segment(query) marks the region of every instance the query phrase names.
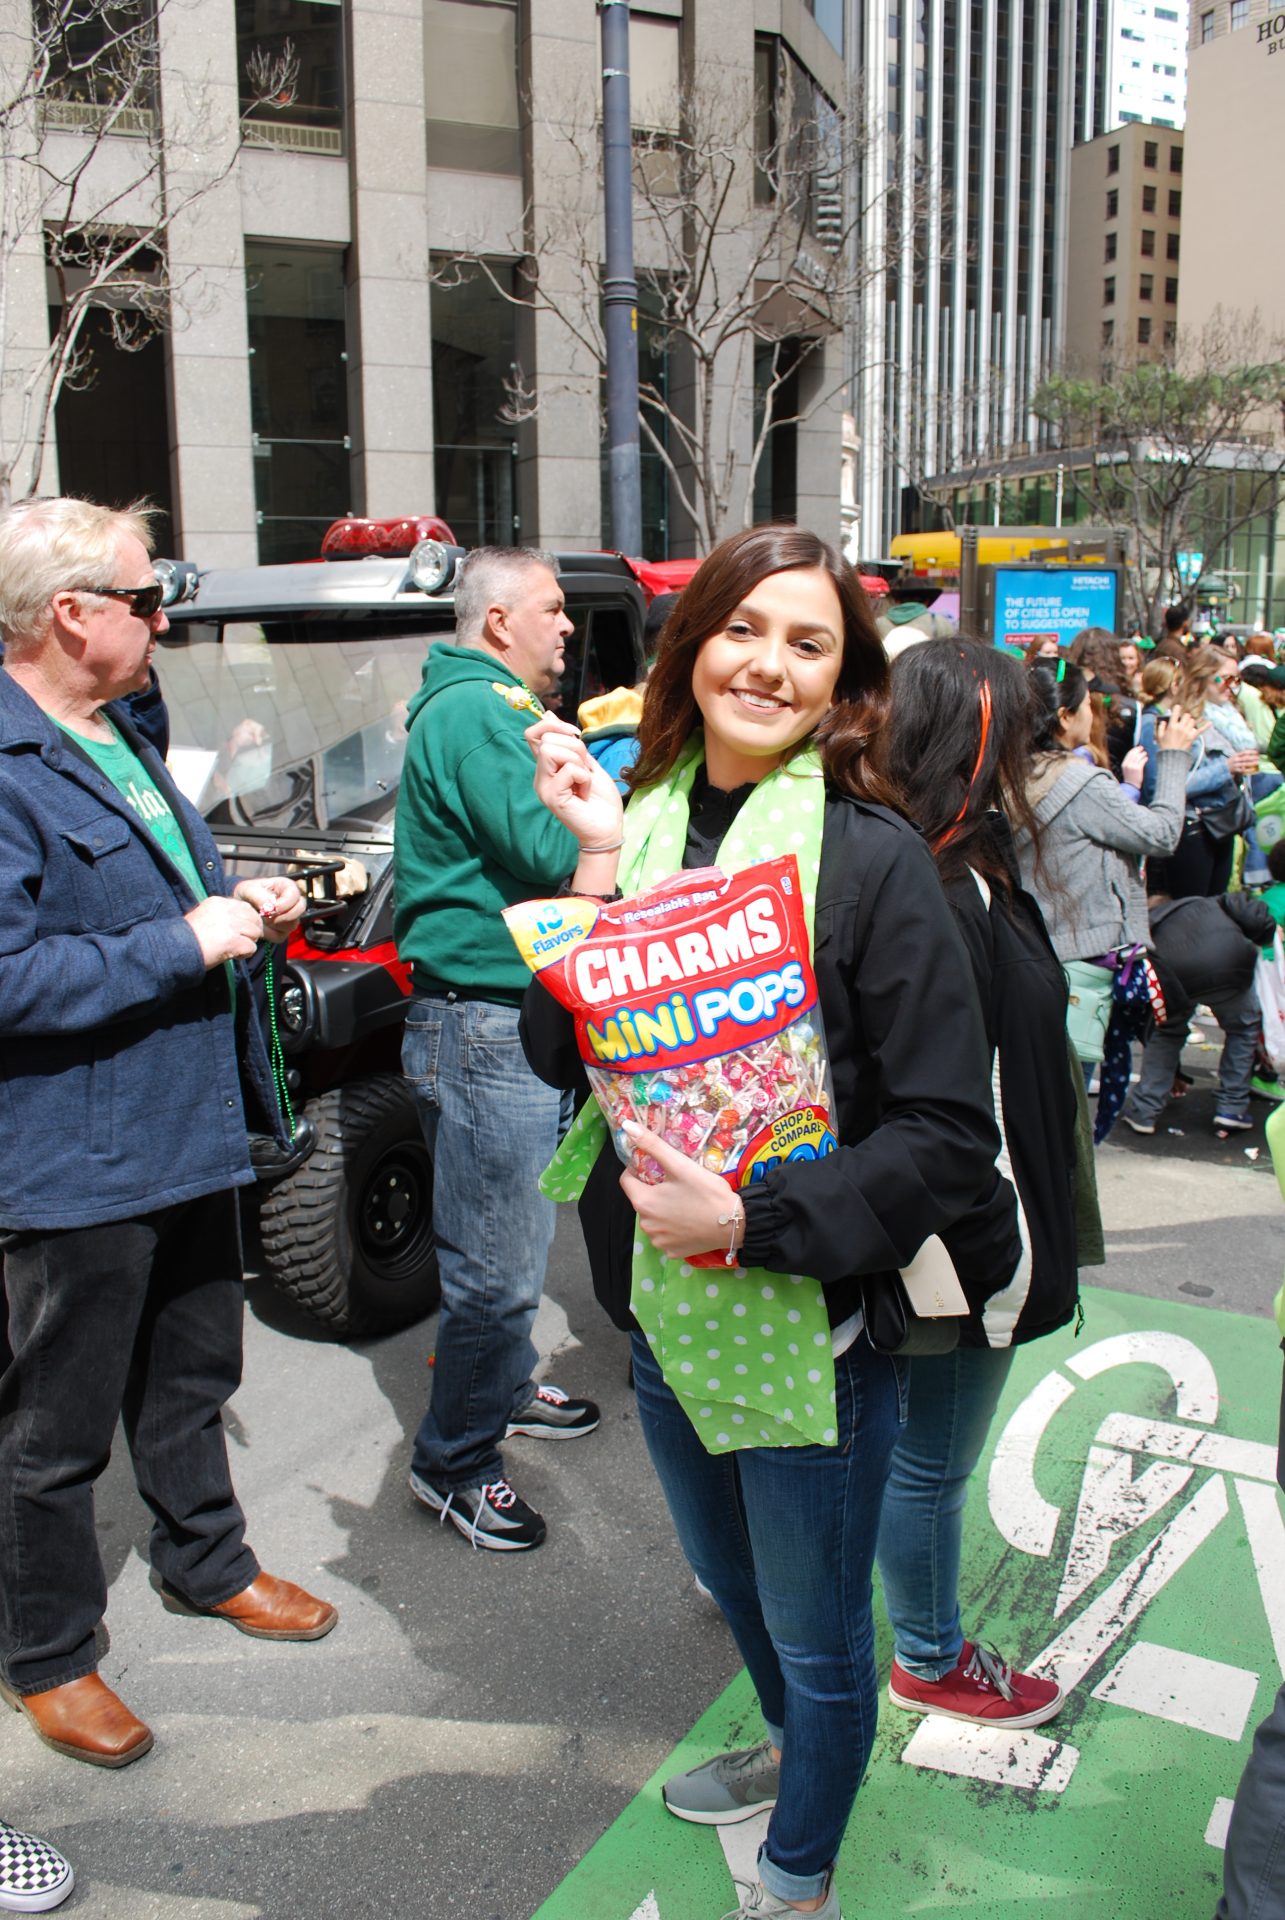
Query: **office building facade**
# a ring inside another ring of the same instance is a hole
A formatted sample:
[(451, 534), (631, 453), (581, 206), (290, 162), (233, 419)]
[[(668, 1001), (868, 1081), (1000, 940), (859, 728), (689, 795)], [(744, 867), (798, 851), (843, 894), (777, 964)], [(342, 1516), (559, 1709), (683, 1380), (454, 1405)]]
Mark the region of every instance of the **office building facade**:
[[(131, 135), (161, 124), (174, 135), (169, 177), (203, 182), (201, 197), (163, 236), (170, 281), (182, 288), (170, 326), (135, 355), (114, 350), (108, 306), (91, 310), (85, 329), (98, 371), (88, 390), (64, 392), (38, 483), (114, 498), (146, 491), (169, 509), (174, 547), (205, 566), (312, 555), (328, 521), (348, 511), (379, 517), (438, 511), (460, 538), (590, 548), (605, 540), (599, 374), (591, 353), (551, 314), (514, 307), (525, 260), (541, 258), (543, 274), (572, 271), (548, 242), (574, 224), (591, 270), (601, 256), (600, 188), (567, 132), (576, 115), (595, 138), (602, 69), (598, 10), (591, 0), (237, 0), (235, 7), (187, 7), (160, 1), (158, 83)], [(650, 0), (631, 11), (634, 126), (664, 133), (686, 75), (715, 70), (752, 85), (767, 58), (837, 103), (844, 89), (842, 0)], [(835, 394), (770, 449), (766, 503), (838, 537), (843, 345), (835, 338), (815, 356), (814, 391)], [(8, 282), (11, 362), (39, 353), (60, 294), (56, 274), (40, 272), (40, 235)], [(654, 451), (644, 457), (646, 543), (653, 556), (691, 551), (694, 538)], [(102, 105), (71, 84), (45, 89), (43, 132), (64, 158), (102, 129)], [(756, 425), (752, 401), (728, 391), (725, 444), (736, 461), (749, 463)], [(662, 351), (641, 313), (644, 376), (681, 393), (683, 369)], [(129, 172), (131, 129), (105, 138), (95, 165)], [(256, 100), (255, 83), (277, 58), (291, 69), (280, 99)], [(196, 101), (204, 136), (198, 152), (185, 147)], [(459, 271), (449, 263), (462, 250), (477, 259)]]
[(1093, 376), (1101, 363), (1154, 358), (1175, 345), (1178, 323), (1184, 180), (1184, 135), (1160, 126), (1130, 123), (1075, 148), (1071, 156), (1065, 354), (1067, 365)]
[(1035, 441), (1039, 430), (1029, 411), (1030, 395), (1064, 343), (1071, 148), (1105, 130), (1107, 105), (1109, 13), (1094, 0), (856, 0), (849, 42), (849, 66), (863, 84), (876, 143), (872, 166), (891, 192), (871, 194), (871, 247), (884, 249), (887, 221), (896, 222), (895, 257), (872, 285), (851, 330), (854, 407), (861, 444), (859, 543), (866, 553), (878, 552), (914, 515), (914, 490), (924, 477), (964, 469), (979, 458)]

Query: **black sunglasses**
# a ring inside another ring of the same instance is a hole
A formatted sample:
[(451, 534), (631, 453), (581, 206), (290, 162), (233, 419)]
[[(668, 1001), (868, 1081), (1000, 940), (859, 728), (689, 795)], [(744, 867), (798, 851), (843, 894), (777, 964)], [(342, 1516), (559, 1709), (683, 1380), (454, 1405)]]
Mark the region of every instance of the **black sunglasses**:
[(128, 601), (132, 615), (141, 619), (152, 619), (161, 608), (165, 590), (164, 585), (157, 580), (147, 585), (133, 589), (107, 588), (83, 589), (99, 596), (116, 598)]

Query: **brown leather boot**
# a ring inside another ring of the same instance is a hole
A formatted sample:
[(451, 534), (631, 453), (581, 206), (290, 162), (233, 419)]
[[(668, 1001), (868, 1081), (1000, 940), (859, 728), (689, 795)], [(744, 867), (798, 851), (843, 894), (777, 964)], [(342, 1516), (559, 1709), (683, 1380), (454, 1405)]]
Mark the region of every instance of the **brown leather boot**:
[(145, 1755), (153, 1746), (153, 1734), (95, 1673), (39, 1693), (20, 1695), (0, 1682), (0, 1695), (15, 1710), (24, 1713), (43, 1742), (58, 1753), (95, 1765), (110, 1768), (124, 1767)]
[(284, 1641), (317, 1640), (329, 1632), (339, 1620), (335, 1606), (317, 1598), (290, 1582), (263, 1572), (240, 1593), (212, 1607), (201, 1607), (162, 1585), (161, 1598), (167, 1610), (186, 1615), (224, 1619), (248, 1636)]

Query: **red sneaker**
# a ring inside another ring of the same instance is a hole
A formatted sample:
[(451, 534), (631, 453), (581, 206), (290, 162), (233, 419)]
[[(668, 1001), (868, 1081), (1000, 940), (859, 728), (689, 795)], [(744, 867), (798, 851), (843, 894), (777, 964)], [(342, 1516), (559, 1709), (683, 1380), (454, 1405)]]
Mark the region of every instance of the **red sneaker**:
[(894, 1658), (888, 1694), (893, 1703), (906, 1709), (933, 1712), (953, 1719), (1018, 1728), (1040, 1726), (1059, 1711), (1065, 1695), (1055, 1682), (1012, 1670), (996, 1653), (966, 1641), (955, 1668), (935, 1683), (908, 1674)]

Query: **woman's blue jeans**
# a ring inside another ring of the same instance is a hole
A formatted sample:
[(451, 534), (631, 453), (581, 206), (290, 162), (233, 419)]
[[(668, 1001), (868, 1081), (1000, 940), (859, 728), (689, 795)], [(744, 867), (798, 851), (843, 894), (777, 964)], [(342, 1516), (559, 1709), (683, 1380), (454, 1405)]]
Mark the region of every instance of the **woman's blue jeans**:
[(769, 1737), (782, 1751), (779, 1796), (758, 1861), (761, 1880), (779, 1900), (811, 1899), (824, 1892), (870, 1752), (878, 1716), (871, 1608), (871, 1574), (885, 1477), (904, 1413), (905, 1363), (877, 1354), (861, 1336), (835, 1364), (839, 1425), (838, 1445), (749, 1449), (717, 1456), (708, 1454), (664, 1379), (643, 1335), (633, 1334), (634, 1377), (642, 1429), (688, 1562), (721, 1607), (755, 1685)]
[(930, 1681), (941, 1679), (956, 1666), (964, 1643), (958, 1597), (963, 1518), (968, 1486), (1012, 1363), (1014, 1349), (960, 1347), (948, 1354), (915, 1357), (910, 1368), (909, 1418), (893, 1454), (878, 1537), (878, 1563), (898, 1662), (911, 1676)]

